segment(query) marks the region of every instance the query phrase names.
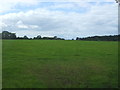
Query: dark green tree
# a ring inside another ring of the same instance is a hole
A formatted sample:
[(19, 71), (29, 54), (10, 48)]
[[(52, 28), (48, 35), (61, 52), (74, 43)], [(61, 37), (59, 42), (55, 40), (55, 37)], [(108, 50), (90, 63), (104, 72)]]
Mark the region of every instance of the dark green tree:
[(22, 38), (24, 39), (28, 39), (28, 37), (26, 35)]

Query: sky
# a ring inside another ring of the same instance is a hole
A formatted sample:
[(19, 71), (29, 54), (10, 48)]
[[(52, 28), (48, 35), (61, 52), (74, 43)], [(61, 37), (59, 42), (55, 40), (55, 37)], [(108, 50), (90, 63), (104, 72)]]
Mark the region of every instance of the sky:
[(98, 35), (100, 36), (105, 35), (114, 35), (118, 34), (118, 6), (115, 1), (116, 0), (45, 0), (0, 0), (0, 30), (3, 31), (8, 31), (16, 33), (17, 36), (22, 36), (26, 35), (29, 37), (33, 37), (39, 35), (43, 36), (41, 37), (47, 36), (51, 37), (56, 36), (63, 38), (69, 39), (79, 37), (95, 36)]

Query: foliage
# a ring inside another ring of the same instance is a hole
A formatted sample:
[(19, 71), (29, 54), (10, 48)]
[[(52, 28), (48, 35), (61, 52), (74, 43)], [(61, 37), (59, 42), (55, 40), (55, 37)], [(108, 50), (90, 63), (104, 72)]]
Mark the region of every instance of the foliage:
[(120, 39), (120, 35), (112, 35), (114, 36), (111, 35), (109, 36), (95, 36), (91, 37), (81, 38), (77, 37), (76, 40), (80, 40), (93, 41), (120, 41), (119, 37)]
[[(66, 40), (63, 38), (58, 38), (57, 36), (51, 37), (41, 37), (41, 35), (36, 36), (38, 37), (30, 38), (26, 37), (28, 36), (20, 37), (16, 37), (15, 33), (11, 33), (7, 31), (3, 31), (0, 35), (0, 38), (5, 39), (22, 39), (35, 40)], [(89, 41), (119, 41), (120, 39), (119, 40), (120, 36), (120, 35), (112, 35), (114, 36), (111, 35), (109, 36), (95, 36), (82, 38), (76, 37), (76, 40), (80, 40)], [(73, 38), (70, 40), (75, 40)]]
[(2, 31), (4, 32), (0, 33), (0, 40), (1, 38), (4, 39), (26, 39), (33, 40), (31, 39), (36, 40), (34, 39), (40, 40), (44, 39), (45, 40), (64, 40), (64, 38), (58, 38), (57, 36), (51, 37), (44, 37), (42, 38), (39, 34), (38, 36), (33, 38), (29, 38), (25, 35), (24, 37), (16, 37), (16, 34), (15, 33), (11, 33), (7, 31)]
[(7, 31), (3, 31), (1, 35), (0, 33), (0, 38), (2, 35), (2, 39), (16, 39), (16, 37), (15, 33), (11, 33)]

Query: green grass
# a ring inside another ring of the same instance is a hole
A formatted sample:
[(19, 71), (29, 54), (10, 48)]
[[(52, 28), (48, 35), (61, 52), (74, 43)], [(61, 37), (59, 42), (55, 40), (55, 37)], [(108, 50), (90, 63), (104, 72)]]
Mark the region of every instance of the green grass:
[(3, 52), (2, 50), (3, 56), (3, 88), (116, 88), (118, 85), (118, 42), (114, 42), (88, 41), (71, 41), (43, 40), (3, 40)]

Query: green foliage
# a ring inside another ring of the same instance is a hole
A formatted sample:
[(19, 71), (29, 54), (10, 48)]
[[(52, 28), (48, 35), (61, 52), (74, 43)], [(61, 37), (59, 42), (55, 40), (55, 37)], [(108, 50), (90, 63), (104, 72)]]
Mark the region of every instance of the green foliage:
[(70, 40), (66, 41), (62, 40), (58, 41), (59, 40), (3, 40), (3, 88), (114, 88), (118, 86), (118, 42), (102, 42), (90, 41), (92, 42), (86, 41), (76, 41)]
[(4, 32), (0, 33), (0, 40), (1, 38), (4, 39), (16, 39), (16, 34), (15, 33), (11, 33), (7, 31), (2, 31)]
[(110, 35), (108, 36), (95, 36), (82, 38), (77, 37), (76, 40), (80, 40), (93, 41), (120, 41), (119, 37), (120, 39), (120, 35)]

